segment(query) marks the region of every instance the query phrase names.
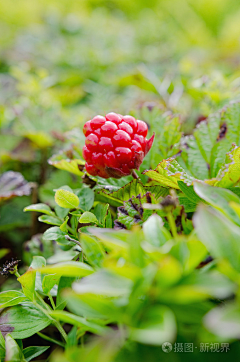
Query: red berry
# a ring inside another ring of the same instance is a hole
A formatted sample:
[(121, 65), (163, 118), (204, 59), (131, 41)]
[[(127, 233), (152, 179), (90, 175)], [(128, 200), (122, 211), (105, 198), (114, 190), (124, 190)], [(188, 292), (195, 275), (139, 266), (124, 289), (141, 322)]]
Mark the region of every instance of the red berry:
[(113, 135), (114, 133), (118, 128), (116, 124), (112, 122), (108, 121), (106, 121), (104, 125), (101, 128), (102, 135), (105, 134), (106, 136)]
[(136, 131), (137, 127), (137, 122), (135, 118), (131, 116), (128, 115), (123, 117), (123, 121), (130, 125), (132, 127), (133, 131)]
[(96, 116), (91, 120), (91, 127), (94, 129), (96, 129), (100, 127), (104, 124), (105, 124), (105, 120), (106, 121), (104, 117), (102, 116), (98, 116), (100, 115)]
[(83, 158), (87, 161), (85, 162), (91, 163), (92, 159), (92, 152), (88, 149), (86, 145), (84, 145), (83, 150)]
[(148, 128), (146, 123), (140, 120), (137, 120), (137, 134), (142, 135), (144, 137), (146, 137), (148, 132)]
[(135, 140), (134, 141), (133, 139), (132, 144), (131, 150), (134, 152), (140, 152), (142, 151), (142, 147), (141, 147), (140, 143)]
[(93, 176), (97, 176), (98, 172), (98, 171), (94, 165), (90, 164), (89, 165), (86, 161), (85, 165), (86, 171)]
[(101, 169), (100, 170), (105, 168), (104, 164), (103, 155), (102, 153), (98, 153), (94, 152), (93, 154), (92, 152), (92, 164), (94, 164), (94, 165), (97, 169)]
[(133, 129), (129, 124), (125, 122), (121, 122), (118, 127), (119, 129), (124, 131), (128, 133), (130, 135), (134, 134), (133, 133)]
[(113, 137), (113, 142), (115, 146), (129, 146), (131, 139), (130, 135), (126, 132), (122, 130), (117, 130), (114, 136)]
[(104, 154), (104, 161), (106, 166), (112, 168), (118, 168), (119, 166), (119, 164), (116, 159), (115, 153), (112, 151), (111, 151), (106, 154)]
[(134, 168), (139, 169), (144, 157), (150, 149), (153, 142), (154, 136), (152, 136), (150, 140), (146, 140), (146, 137), (148, 130), (146, 123), (140, 120), (136, 121), (134, 117), (130, 116), (124, 116), (111, 112), (106, 115), (106, 117), (98, 116), (94, 117), (91, 121), (86, 122), (83, 128), (83, 132), (86, 137), (85, 145), (83, 148), (83, 156), (86, 161), (85, 167), (87, 172), (93, 176), (99, 176), (105, 178), (113, 177), (118, 178), (130, 174)]
[(85, 143), (88, 149), (92, 151), (96, 151), (99, 140), (98, 136), (92, 133), (86, 137), (86, 139)]
[(117, 147), (115, 151), (116, 152), (117, 160), (120, 162), (118, 163), (122, 163), (122, 164), (130, 162), (132, 158), (132, 153), (130, 149), (125, 147)]
[(87, 136), (91, 133), (92, 133), (93, 130), (91, 126), (91, 121), (87, 121), (89, 122), (86, 122), (83, 128), (83, 132), (85, 136)]
[(99, 144), (100, 148), (104, 153), (109, 151), (113, 148), (113, 144), (111, 138), (105, 137), (101, 137)]
[(121, 122), (122, 118), (120, 117), (121, 116), (113, 112), (110, 113), (109, 112), (106, 116), (106, 120), (109, 121), (113, 122), (118, 125)]

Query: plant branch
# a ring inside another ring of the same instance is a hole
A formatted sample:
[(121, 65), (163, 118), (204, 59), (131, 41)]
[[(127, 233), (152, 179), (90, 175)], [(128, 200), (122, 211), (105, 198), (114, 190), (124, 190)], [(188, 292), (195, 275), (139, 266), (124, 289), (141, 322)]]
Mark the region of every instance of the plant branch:
[(139, 178), (135, 170), (132, 170), (132, 176), (133, 178), (138, 180)]

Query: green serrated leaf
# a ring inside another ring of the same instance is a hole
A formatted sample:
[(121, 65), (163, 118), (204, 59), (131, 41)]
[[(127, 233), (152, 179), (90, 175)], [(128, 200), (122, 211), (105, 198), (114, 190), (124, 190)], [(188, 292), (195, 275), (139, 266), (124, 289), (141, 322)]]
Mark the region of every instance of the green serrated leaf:
[(83, 168), (85, 164), (86, 163), (82, 160), (78, 159), (69, 159), (64, 153), (60, 153), (62, 154), (52, 156), (48, 161), (49, 164), (57, 168), (62, 170), (67, 171), (74, 174), (79, 176), (83, 176), (84, 173), (81, 171)]
[(214, 184), (214, 186), (228, 188), (236, 185), (240, 180), (240, 148), (235, 145), (231, 151), (226, 154), (226, 157), (225, 164), (219, 171), (216, 177), (217, 181)]
[(123, 201), (127, 201), (129, 199), (134, 196), (141, 195), (145, 195), (146, 191), (142, 183), (138, 180), (132, 180), (132, 181), (128, 183), (124, 186), (120, 188), (116, 191), (110, 192), (106, 190), (102, 190), (97, 193), (96, 195), (96, 199), (103, 202), (108, 202), (113, 206), (119, 206), (123, 204)]
[(163, 186), (172, 188), (179, 189), (178, 182), (178, 180), (181, 180), (187, 184), (187, 185), (191, 185), (193, 183), (194, 179), (193, 177), (187, 174), (185, 170), (181, 167), (175, 159), (171, 158), (162, 161), (159, 164), (155, 170), (147, 170), (142, 173), (148, 176), (148, 177), (157, 182)]

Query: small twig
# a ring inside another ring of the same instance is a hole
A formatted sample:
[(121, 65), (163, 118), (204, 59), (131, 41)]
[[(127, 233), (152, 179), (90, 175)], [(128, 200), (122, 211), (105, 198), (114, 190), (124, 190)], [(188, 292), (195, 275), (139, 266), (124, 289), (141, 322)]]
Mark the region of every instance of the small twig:
[(132, 174), (133, 178), (138, 180), (139, 178), (136, 172), (134, 171), (136, 170), (132, 170)]
[(68, 235), (65, 235), (65, 239), (72, 242), (76, 243), (80, 248), (82, 250), (80, 242), (72, 238)]

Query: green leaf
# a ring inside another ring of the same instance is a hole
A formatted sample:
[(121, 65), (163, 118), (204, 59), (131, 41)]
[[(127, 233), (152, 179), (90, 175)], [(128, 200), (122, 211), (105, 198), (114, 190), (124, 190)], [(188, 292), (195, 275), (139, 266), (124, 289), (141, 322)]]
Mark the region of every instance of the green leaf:
[(87, 258), (87, 261), (94, 267), (100, 267), (104, 258), (105, 253), (104, 252), (102, 245), (94, 238), (86, 234), (81, 234), (81, 243), (83, 250), (83, 251)]
[(120, 296), (129, 294), (132, 283), (129, 279), (116, 275), (105, 269), (102, 269), (89, 276), (79, 281), (78, 281), (73, 284), (73, 290), (77, 293), (91, 293), (96, 295), (107, 296)]
[(198, 209), (193, 219), (195, 227), (196, 232), (199, 238), (202, 242), (207, 248), (212, 256), (217, 259), (227, 259), (234, 269), (240, 272), (240, 228), (228, 219), (218, 212), (205, 206), (201, 205)]
[(79, 206), (82, 210), (87, 211), (88, 211), (92, 208), (94, 201), (94, 193), (92, 189), (88, 188), (82, 188), (78, 194), (79, 200)]
[(108, 202), (112, 205), (115, 206), (119, 206), (123, 204), (123, 201), (128, 201), (131, 197), (139, 195), (144, 195), (146, 192), (144, 187), (142, 183), (138, 180), (135, 179), (130, 182), (124, 186), (118, 189), (117, 191), (109, 192), (107, 190), (103, 190), (99, 191), (96, 195), (96, 199), (101, 201), (104, 202)]
[(27, 211), (31, 211), (40, 212), (47, 215), (52, 216), (53, 216), (56, 214), (52, 211), (51, 211), (50, 207), (48, 205), (41, 203), (37, 203), (39, 204), (28, 205), (30, 206), (25, 207), (23, 211), (25, 212)]
[(93, 273), (94, 271), (89, 265), (81, 262), (71, 261), (67, 262), (64, 262), (53, 265), (48, 266), (38, 269), (38, 271), (45, 274), (49, 273), (50, 274), (54, 274), (62, 276), (73, 277), (81, 277), (86, 276)]
[(112, 319), (115, 321), (117, 321), (121, 314), (121, 310), (115, 305), (114, 300), (107, 297), (105, 299), (104, 297), (98, 298), (100, 296), (89, 293), (77, 294), (71, 290), (67, 289), (64, 293), (64, 297), (66, 298), (68, 309), (72, 312), (77, 315), (83, 316), (85, 318), (91, 318)]
[(229, 141), (230, 144), (235, 143), (238, 145), (240, 144), (240, 103), (238, 102), (231, 102), (223, 111), (222, 119), (226, 121), (227, 127), (226, 137)]
[[(46, 261), (44, 257), (40, 256), (34, 256), (29, 269), (34, 268), (32, 269), (36, 269), (35, 270), (46, 266)], [(42, 276), (39, 272), (36, 272), (35, 286), (35, 290), (42, 292), (42, 281), (43, 277)]]
[(168, 307), (164, 306), (155, 306), (146, 311), (138, 326), (130, 328), (130, 339), (141, 343), (159, 346), (167, 341), (172, 342), (175, 340), (176, 330), (176, 324), (174, 315), (172, 311)]
[(23, 355), (22, 351), (17, 343), (12, 337), (10, 334), (7, 334), (5, 340), (6, 353), (5, 357), (5, 361), (14, 362), (14, 361), (19, 362), (26, 362), (26, 360)]
[(61, 276), (60, 279), (58, 286), (58, 289), (56, 301), (56, 309), (61, 310), (65, 308), (66, 304), (66, 300), (62, 293), (65, 288), (71, 288), (72, 284), (75, 280), (77, 278), (73, 277), (69, 277)]
[(229, 204), (231, 202), (240, 203), (240, 198), (232, 192), (223, 188), (213, 187), (203, 183), (197, 182), (195, 182), (194, 187), (196, 194), (216, 209), (223, 213), (226, 216), (238, 225), (240, 226), (240, 219), (238, 215), (234, 210)]
[(72, 192), (62, 189), (58, 189), (55, 194), (55, 201), (60, 207), (72, 209), (74, 208), (78, 208), (79, 204), (79, 200), (77, 196)]
[(62, 222), (57, 217), (45, 215), (42, 215), (38, 217), (38, 219), (39, 221), (47, 224), (61, 226)]
[(178, 153), (179, 149), (173, 146), (180, 142), (181, 136), (181, 121), (179, 116), (175, 116), (169, 115), (165, 116), (160, 114), (150, 123), (154, 130), (156, 134), (154, 142), (151, 151), (151, 165), (158, 164), (160, 159), (165, 159), (172, 156), (177, 153)]
[(24, 274), (20, 276), (17, 280), (21, 283), (23, 291), (26, 297), (31, 300), (34, 300), (35, 290), (36, 271), (32, 268), (29, 268)]
[(174, 256), (181, 264), (183, 269), (184, 274), (185, 273), (189, 273), (195, 269), (204, 259), (207, 255), (208, 253), (207, 249), (203, 243), (199, 241), (196, 237), (190, 235), (187, 240), (183, 239), (178, 240), (178, 242), (172, 246), (171, 250), (170, 251), (170, 255)]
[(31, 303), (26, 303), (26, 302), (21, 305), (14, 306), (10, 308), (4, 309), (0, 314), (0, 330), (4, 336), (8, 333), (11, 333), (11, 336), (16, 339), (22, 339), (27, 338), (31, 336), (41, 330), (47, 327), (51, 322), (51, 321), (47, 316)]
[(178, 185), (180, 189), (187, 197), (192, 203), (196, 204), (202, 201), (201, 197), (198, 196), (194, 190), (193, 186), (188, 186), (182, 181), (178, 181)]
[(78, 159), (69, 159), (64, 153), (60, 153), (62, 154), (52, 156), (48, 161), (49, 164), (61, 170), (67, 171), (74, 174), (79, 176), (83, 176), (84, 173), (81, 171), (83, 168), (85, 164), (86, 163), (82, 160)]
[(148, 177), (157, 182), (161, 185), (165, 187), (176, 188), (174, 189), (179, 189), (178, 180), (183, 180), (188, 186), (191, 185), (194, 180), (193, 176), (188, 175), (186, 171), (182, 168), (174, 158), (170, 158), (161, 162), (160, 162), (155, 170), (147, 170), (142, 173), (148, 176)]
[(168, 230), (163, 227), (164, 224), (161, 218), (161, 217), (156, 214), (153, 214), (144, 222), (143, 227), (144, 236), (149, 243), (156, 247), (159, 247), (165, 244), (167, 240), (171, 239), (172, 237)]
[(60, 279), (60, 276), (56, 274), (47, 274), (49, 275), (45, 275), (42, 282), (42, 287), (43, 291), (45, 294), (49, 294), (52, 288), (56, 285), (57, 285)]
[(82, 223), (98, 223), (98, 221), (96, 217), (93, 213), (87, 211), (83, 213), (79, 219), (79, 222)]
[[(5, 349), (5, 340), (2, 334), (2, 332), (0, 332), (0, 358), (1, 356), (1, 347), (4, 351)], [(5, 355), (5, 350), (4, 353)]]
[(93, 212), (98, 220), (98, 221), (101, 225), (105, 226), (105, 222), (107, 215), (109, 206), (108, 204), (104, 205), (105, 204), (98, 203), (95, 207)]
[(133, 197), (126, 202), (124, 202), (124, 206), (118, 207), (118, 216), (117, 220), (114, 221), (115, 227), (115, 228), (122, 229), (131, 229), (132, 227), (133, 226), (137, 224), (142, 225), (143, 222), (147, 220), (150, 215), (155, 211), (152, 210), (144, 209), (142, 205), (151, 201), (151, 197), (150, 193), (148, 193), (142, 197), (140, 195), (136, 197)]
[(184, 207), (184, 211), (187, 213), (191, 213), (195, 211), (197, 206), (197, 204), (192, 202), (188, 197), (182, 196), (178, 196), (179, 205), (180, 205)]
[(51, 347), (47, 346), (31, 346), (24, 349), (23, 350), (23, 354), (27, 362), (31, 361), (33, 358), (37, 357), (43, 353), (48, 349)]
[(67, 226), (69, 218), (68, 215), (65, 220), (60, 226), (60, 230), (66, 233), (67, 233), (68, 229)]
[(21, 292), (19, 291), (6, 291), (0, 293), (0, 309), (3, 308), (16, 305), (27, 300), (26, 296)]
[(240, 148), (235, 145), (234, 145), (230, 152), (227, 153), (225, 163), (219, 171), (216, 177), (217, 181), (214, 184), (214, 186), (228, 188), (236, 185), (240, 180)]
[(66, 233), (62, 231), (59, 227), (52, 227), (48, 229), (47, 229), (43, 235), (43, 239), (46, 240), (54, 240), (60, 242), (67, 240), (65, 238)]
[(233, 302), (229, 303), (221, 306), (222, 307), (217, 307), (208, 312), (204, 318), (204, 324), (210, 332), (224, 340), (238, 339), (240, 332), (240, 309), (238, 304)]
[(112, 228), (112, 218), (110, 210), (108, 210), (106, 217), (105, 223), (105, 227), (108, 228)]
[(53, 318), (62, 321), (62, 322), (77, 326), (82, 328), (93, 333), (100, 334), (104, 333), (106, 331), (106, 327), (101, 326), (96, 323), (88, 321), (84, 318), (75, 315), (65, 311), (61, 311), (55, 310), (48, 313), (53, 317)]
[(65, 208), (59, 207), (61, 206), (56, 205), (55, 210), (56, 214), (59, 218), (63, 220), (68, 214), (70, 210)]
[(236, 290), (236, 285), (227, 278), (215, 270), (208, 271), (202, 270), (201, 272), (197, 271), (193, 272), (180, 281), (172, 288), (167, 290), (163, 293), (160, 292), (159, 301), (165, 303), (178, 304), (188, 304), (209, 299), (211, 297), (222, 299), (226, 298), (232, 295)]

